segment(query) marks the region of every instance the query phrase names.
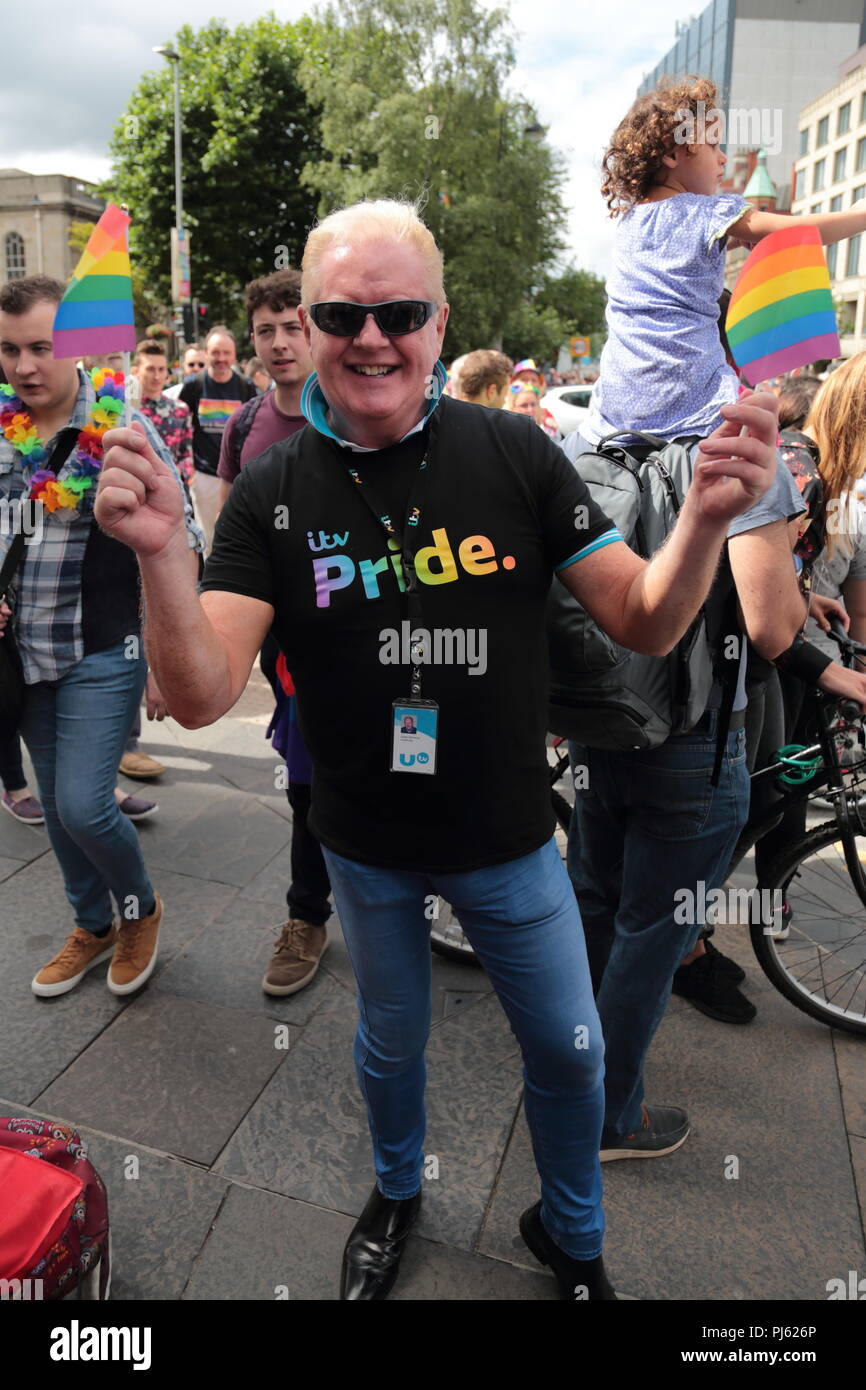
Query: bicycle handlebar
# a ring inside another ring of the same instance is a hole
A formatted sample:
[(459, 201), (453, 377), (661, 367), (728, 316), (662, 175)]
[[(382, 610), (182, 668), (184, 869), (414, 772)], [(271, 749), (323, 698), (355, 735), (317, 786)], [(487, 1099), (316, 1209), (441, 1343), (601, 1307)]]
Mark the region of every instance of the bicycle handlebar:
[(835, 641), (846, 655), (855, 656), (866, 656), (866, 646), (857, 642), (848, 635), (838, 618), (831, 618), (828, 635)]

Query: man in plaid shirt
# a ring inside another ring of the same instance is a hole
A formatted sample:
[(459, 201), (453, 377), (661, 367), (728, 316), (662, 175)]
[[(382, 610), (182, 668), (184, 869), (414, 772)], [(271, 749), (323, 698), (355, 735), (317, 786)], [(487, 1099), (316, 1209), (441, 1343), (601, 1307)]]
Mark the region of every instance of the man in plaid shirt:
[[(141, 632), (138, 568), (128, 549), (100, 531), (92, 515), (96, 489), (84, 493), (76, 510), (41, 511), (41, 528), (26, 547), (11, 589), (11, 606), (0, 606), (0, 639), (11, 620), (24, 668), (26, 691), (20, 729), (34, 764), (50, 840), (61, 867), (76, 925), (57, 956), (37, 973), (30, 986), (44, 998), (67, 993), (95, 965), (112, 955), (107, 982), (112, 993), (125, 996), (145, 983), (155, 966), (162, 905), (151, 884), (134, 827), (121, 813), (114, 796), (115, 773), (147, 677)], [(90, 381), (71, 360), (53, 359), (52, 330), (55, 313), (66, 287), (47, 276), (8, 281), (0, 290), (0, 364), (49, 454), (47, 465), (62, 481), (68, 474), (78, 435), (87, 422), (96, 396)], [(13, 502), (29, 495), (32, 468), (11, 442), (0, 438), (0, 517), (14, 517)], [(191, 569), (204, 545), (174, 463), (151, 422), (135, 411), (132, 420), (169, 467), (183, 496)], [(12, 541), (10, 526), (0, 537), (0, 564)], [(117, 904), (119, 921), (112, 919), (112, 897)], [(162, 702), (154, 684), (148, 698)]]

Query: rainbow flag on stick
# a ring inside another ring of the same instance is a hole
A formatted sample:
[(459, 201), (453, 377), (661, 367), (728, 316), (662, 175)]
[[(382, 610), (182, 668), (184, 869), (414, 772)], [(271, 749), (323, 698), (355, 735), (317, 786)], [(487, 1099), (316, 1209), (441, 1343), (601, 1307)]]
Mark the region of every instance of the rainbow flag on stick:
[(815, 227), (795, 223), (762, 239), (747, 257), (732, 295), (726, 321), (726, 331), (732, 357), (752, 386), (820, 359), (836, 358), (841, 352), (829, 278), (820, 233)]
[(132, 219), (118, 207), (110, 203), (93, 230), (55, 317), (53, 335), (54, 356), (59, 358), (92, 356), (113, 352), (132, 352), (136, 346), (132, 294), (131, 270), (127, 242), (127, 229)]

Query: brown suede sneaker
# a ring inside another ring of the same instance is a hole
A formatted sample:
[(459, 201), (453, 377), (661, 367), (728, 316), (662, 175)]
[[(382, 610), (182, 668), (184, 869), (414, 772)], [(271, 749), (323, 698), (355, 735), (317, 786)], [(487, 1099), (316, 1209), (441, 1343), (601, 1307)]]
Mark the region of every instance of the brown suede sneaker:
[(52, 997), (71, 991), (89, 970), (112, 954), (118, 939), (117, 927), (113, 925), (111, 931), (105, 936), (100, 938), (79, 927), (75, 927), (58, 954), (44, 967), (40, 970), (31, 982), (31, 990), (39, 997)]
[(147, 981), (154, 970), (157, 958), (157, 941), (163, 910), (162, 901), (157, 894), (155, 909), (150, 915), (132, 921), (120, 923), (117, 943), (107, 980), (109, 990), (116, 995), (127, 995), (139, 988)]
[(299, 991), (311, 982), (317, 972), (321, 958), (328, 946), (327, 927), (314, 925), (298, 919), (292, 919), (282, 926), (272, 959), (262, 982), (263, 991), (269, 995), (280, 996), (289, 995)]

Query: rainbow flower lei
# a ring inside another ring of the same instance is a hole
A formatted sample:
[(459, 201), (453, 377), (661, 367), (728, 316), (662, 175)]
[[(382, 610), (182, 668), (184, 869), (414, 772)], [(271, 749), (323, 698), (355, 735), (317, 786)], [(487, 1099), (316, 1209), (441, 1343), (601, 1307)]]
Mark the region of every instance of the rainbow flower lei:
[(30, 500), (39, 500), (51, 514), (59, 508), (77, 510), (82, 496), (94, 486), (101, 467), (103, 454), (102, 437), (106, 430), (118, 424), (124, 408), (124, 374), (98, 367), (89, 375), (96, 397), (84, 428), (80, 431), (70, 461), (70, 473), (61, 483), (52, 471), (38, 467), (47, 461), (48, 455), (25, 405), (8, 384), (0, 384), (0, 432), (22, 456), (27, 466), (37, 469), (31, 476)]

